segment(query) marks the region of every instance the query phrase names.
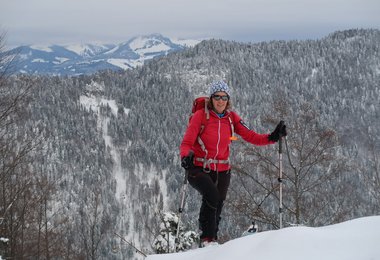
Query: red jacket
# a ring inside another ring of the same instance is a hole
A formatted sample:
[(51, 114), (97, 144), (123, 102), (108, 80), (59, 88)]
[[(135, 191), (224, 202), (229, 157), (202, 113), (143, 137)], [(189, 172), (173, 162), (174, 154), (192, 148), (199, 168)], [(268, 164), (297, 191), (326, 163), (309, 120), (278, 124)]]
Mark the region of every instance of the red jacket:
[(231, 164), (219, 161), (223, 161), (228, 160), (230, 151), (229, 146), (231, 142), (232, 131), (229, 117), (231, 117), (233, 124), (235, 133), (241, 136), (246, 141), (255, 145), (266, 145), (275, 143), (268, 140), (268, 134), (259, 134), (249, 129), (235, 112), (227, 112), (221, 119), (213, 110), (209, 110), (210, 118), (206, 121), (205, 109), (202, 109), (195, 112), (190, 121), (181, 144), (180, 147), (180, 154), (181, 158), (188, 155), (190, 150), (194, 151), (194, 165), (199, 166), (204, 166), (202, 161), (205, 157), (206, 153), (202, 148), (197, 139), (201, 130), (202, 120), (205, 125), (205, 129), (201, 132), (200, 137), (204, 144), (207, 151), (207, 158), (213, 161), (206, 166), (212, 170), (225, 171), (229, 169)]

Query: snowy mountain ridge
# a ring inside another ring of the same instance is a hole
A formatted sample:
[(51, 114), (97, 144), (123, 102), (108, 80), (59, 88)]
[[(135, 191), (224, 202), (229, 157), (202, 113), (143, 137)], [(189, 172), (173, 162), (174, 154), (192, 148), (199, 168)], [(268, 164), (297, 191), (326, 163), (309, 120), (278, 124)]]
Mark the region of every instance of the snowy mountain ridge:
[(109, 69), (112, 70), (123, 70), (137, 67), (142, 65), (148, 60), (193, 46), (200, 42), (199, 40), (185, 40), (171, 39), (158, 34), (150, 34), (152, 35), (137, 36), (125, 42), (117, 44), (106, 44), (98, 43), (63, 45), (51, 45), (47, 46), (39, 45), (28, 45), (16, 47), (5, 53), (8, 55), (16, 55), (17, 59), (16, 68), (16, 72), (26, 74), (69, 75), (91, 74), (101, 70)]
[(333, 225), (317, 228), (313, 228), (301, 226), (297, 227), (290, 227), (275, 231), (268, 231), (247, 236), (229, 241), (221, 245), (192, 250), (180, 253), (156, 255), (151, 255), (146, 258), (148, 260), (206, 260), (211, 259), (226, 260), (235, 259), (239, 260), (254, 259), (259, 260), (263, 259), (268, 260), (288, 259), (299, 260), (337, 260), (380, 259), (380, 252), (378, 249), (378, 241), (380, 241), (380, 216), (374, 216), (360, 218)]

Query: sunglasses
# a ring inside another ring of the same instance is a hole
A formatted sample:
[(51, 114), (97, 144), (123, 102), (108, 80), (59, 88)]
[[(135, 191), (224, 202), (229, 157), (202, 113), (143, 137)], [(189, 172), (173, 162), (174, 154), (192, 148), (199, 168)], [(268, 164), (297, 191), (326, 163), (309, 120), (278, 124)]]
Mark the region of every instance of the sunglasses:
[(220, 99), (224, 101), (228, 101), (229, 100), (229, 96), (227, 95), (222, 95), (224, 96), (218, 95), (212, 95), (212, 99), (213, 98), (218, 101), (220, 100)]

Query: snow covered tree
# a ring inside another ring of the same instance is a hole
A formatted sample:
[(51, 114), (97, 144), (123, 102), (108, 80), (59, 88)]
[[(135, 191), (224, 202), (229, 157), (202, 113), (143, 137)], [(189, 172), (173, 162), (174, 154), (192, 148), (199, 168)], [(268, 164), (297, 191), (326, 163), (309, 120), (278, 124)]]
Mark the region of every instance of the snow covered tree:
[(89, 197), (87, 203), (83, 205), (79, 210), (80, 224), (80, 232), (82, 240), (82, 244), (83, 252), (87, 259), (99, 259), (99, 250), (101, 242), (106, 238), (107, 232), (109, 232), (111, 228), (111, 224), (105, 208), (101, 207), (102, 194), (101, 194), (100, 190), (94, 190), (92, 194)]
[(196, 232), (192, 231), (187, 231), (180, 225), (179, 230), (178, 241), (176, 237), (178, 222), (178, 215), (172, 212), (164, 212), (160, 214), (159, 213), (161, 222), (159, 228), (160, 228), (158, 237), (157, 235), (154, 242), (154, 249), (158, 254), (174, 252), (185, 251), (189, 249), (198, 242), (198, 236)]
[(371, 213), (376, 215), (380, 214), (380, 142), (378, 137), (374, 136), (368, 131), (368, 143), (369, 151), (367, 161), (368, 165), (361, 165), (361, 172), (363, 172), (363, 180), (366, 187), (367, 192), (362, 195), (367, 196), (369, 198), (364, 197), (363, 200), (365, 201), (369, 201), (372, 206)]

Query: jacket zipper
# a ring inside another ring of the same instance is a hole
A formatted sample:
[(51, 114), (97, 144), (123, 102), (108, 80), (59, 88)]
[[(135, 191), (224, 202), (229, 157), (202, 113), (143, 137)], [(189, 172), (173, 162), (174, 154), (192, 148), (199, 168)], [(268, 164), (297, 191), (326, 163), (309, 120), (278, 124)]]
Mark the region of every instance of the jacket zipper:
[[(218, 124), (218, 140), (216, 148), (216, 153), (214, 159), (215, 161), (217, 157), (219, 152), (220, 136), (221, 119), (219, 117)], [(217, 171), (217, 163), (214, 163), (214, 170)]]

